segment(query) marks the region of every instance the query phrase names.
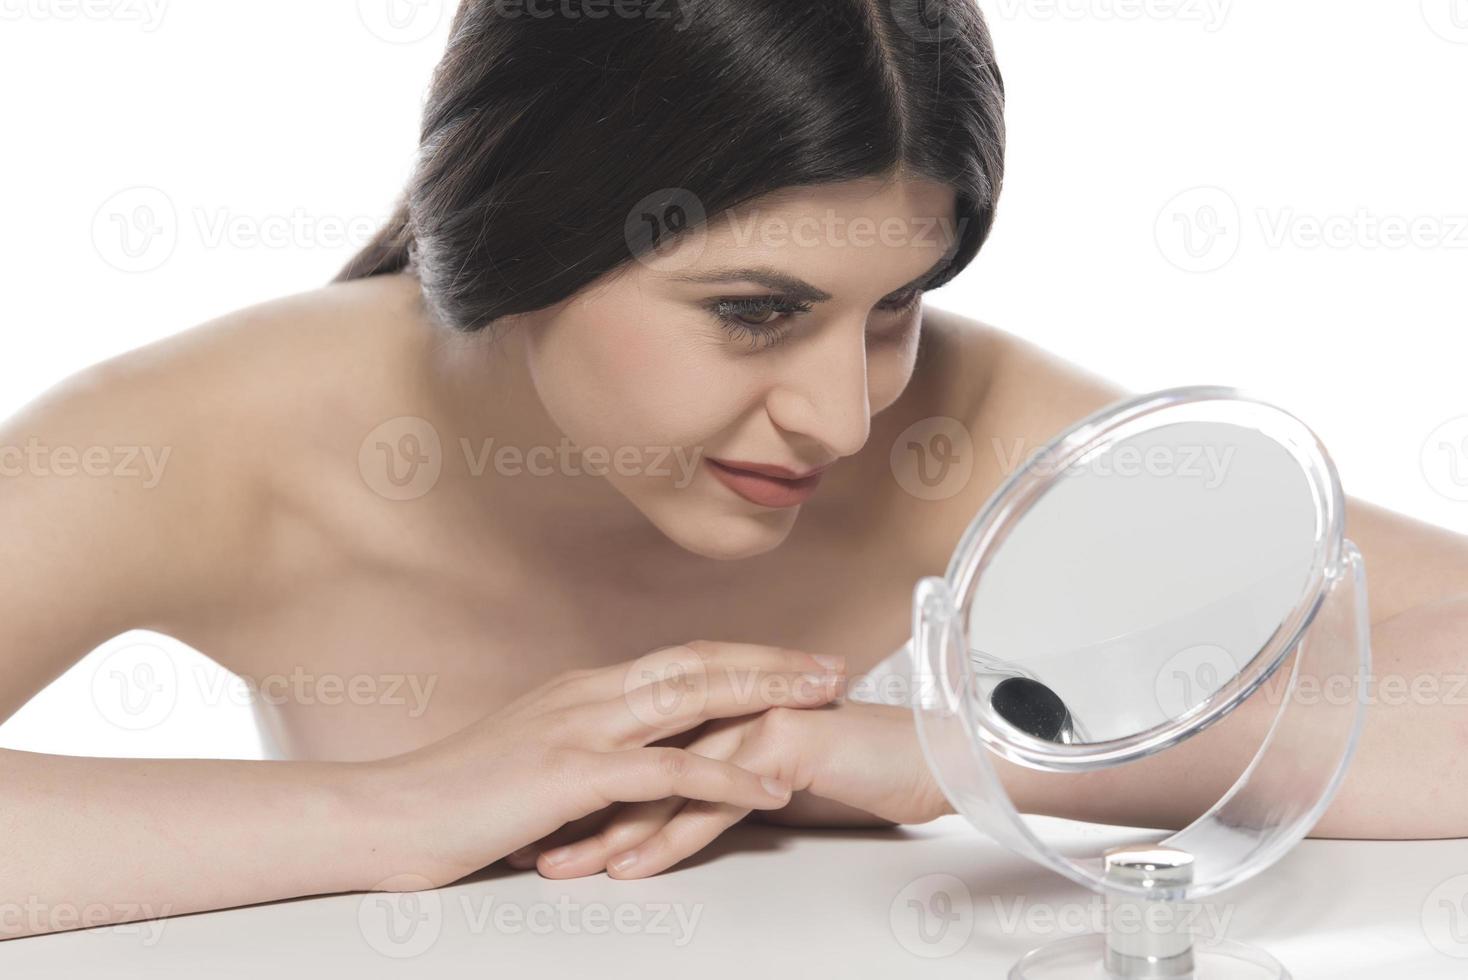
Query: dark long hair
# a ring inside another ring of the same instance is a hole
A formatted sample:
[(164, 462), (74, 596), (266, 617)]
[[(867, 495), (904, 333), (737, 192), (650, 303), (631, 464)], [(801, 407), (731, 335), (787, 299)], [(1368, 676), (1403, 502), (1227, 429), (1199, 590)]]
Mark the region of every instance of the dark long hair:
[(954, 187), (958, 242), (945, 269), (926, 285), (938, 287), (969, 264), (989, 233), (1004, 170), (1003, 84), (986, 26), (973, 0), (462, 0), (426, 100), (416, 167), (392, 219), (336, 276), (338, 282), (407, 270), (419, 277), (430, 312), (451, 328), (474, 332), (507, 315), (543, 309), (568, 297), (682, 228), (668, 217), (701, 210), (706, 219), (781, 188), (903, 173)]

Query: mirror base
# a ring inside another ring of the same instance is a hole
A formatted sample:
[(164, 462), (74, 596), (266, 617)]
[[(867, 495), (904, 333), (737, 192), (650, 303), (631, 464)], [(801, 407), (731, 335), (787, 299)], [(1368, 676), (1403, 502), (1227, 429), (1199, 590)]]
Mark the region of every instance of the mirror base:
[(1192, 968), (1183, 972), (1169, 972), (1165, 969), (1119, 974), (1109, 972), (1106, 966), (1106, 938), (1100, 934), (1095, 933), (1065, 938), (1034, 949), (1017, 961), (1008, 974), (1008, 980), (1290, 980), (1290, 974), (1274, 957), (1261, 949), (1222, 938), (1192, 948)]

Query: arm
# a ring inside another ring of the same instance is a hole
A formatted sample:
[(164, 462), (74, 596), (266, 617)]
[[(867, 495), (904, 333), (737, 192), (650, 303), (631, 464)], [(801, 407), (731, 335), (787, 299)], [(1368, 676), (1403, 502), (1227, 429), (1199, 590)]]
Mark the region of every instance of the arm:
[[(1416, 839), (1468, 835), (1468, 775), (1461, 748), (1468, 740), (1468, 538), (1356, 499), (1347, 499), (1345, 534), (1360, 547), (1366, 566), (1373, 661), (1366, 721), (1357, 753), (1336, 798), (1311, 833), (1315, 837)], [(1000, 762), (1001, 774), (1025, 811), (1079, 819), (1176, 830), (1201, 814), (1225, 792), (1259, 746), (1277, 710), (1289, 660), (1269, 683), (1220, 723), (1160, 756), (1085, 775), (1040, 773)], [(983, 353), (991, 381), (973, 419), (973, 432), (1035, 448), (1086, 414), (1130, 393), (1015, 337), (975, 323), (949, 320), (952, 330), (967, 331), (971, 351)], [(976, 490), (986, 494), (1005, 475), (992, 470), (975, 478)], [(994, 463), (980, 448), (977, 467)]]
[[(227, 590), (231, 552), (246, 556), (248, 528), (237, 516), (250, 513), (234, 484), (216, 479), (196, 447), (211, 445), (180, 425), (152, 420), (186, 418), (163, 380), (115, 363), (95, 367), (57, 386), (0, 427), (0, 530), (9, 558), (0, 570), (0, 717), (7, 717), (90, 649), (133, 627), (165, 629), (196, 604), (211, 600), (201, 586)], [(328, 764), (78, 758), (0, 750), (0, 936), (8, 937), (365, 886), (376, 872), (372, 842), (382, 837), (359, 766)], [(92, 473), (80, 468), (88, 450), (94, 450)]]
[(389, 838), (387, 818), (373, 812), (370, 767), (350, 764), (83, 758), (0, 750), (0, 783), (7, 787), (0, 826), (0, 938), (125, 922), (303, 895), (366, 889), (400, 871), (376, 845)]
[[(714, 718), (829, 701), (837, 676), (800, 650), (694, 641), (611, 667), (562, 675), (446, 738), (395, 757), (360, 763), (109, 759), (0, 751), (0, 939), (343, 890), (413, 890), (447, 884), (558, 828), (623, 802), (681, 797), (761, 808), (788, 803), (789, 789), (722, 761), (648, 743)], [(249, 580), (272, 536), (250, 476), (269, 460), (248, 459), (250, 427), (234, 420), (227, 392), (194, 365), (135, 356), (94, 368), (51, 391), (0, 427), (0, 452), (9, 445), (0, 479), (0, 532), (10, 559), (0, 572), (0, 719), (7, 716), (86, 652), (130, 628), (190, 636), (200, 623), (230, 622), (256, 594)], [(151, 450), (167, 464), (147, 478), (99, 472), (106, 460), (94, 452), (92, 472), (66, 476), (67, 459), (110, 447)]]

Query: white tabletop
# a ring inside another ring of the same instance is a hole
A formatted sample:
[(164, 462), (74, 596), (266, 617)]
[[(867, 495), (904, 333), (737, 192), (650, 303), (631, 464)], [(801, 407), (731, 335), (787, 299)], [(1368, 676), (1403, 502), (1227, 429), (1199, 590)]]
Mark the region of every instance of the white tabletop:
[[(416, 894), (334, 895), (0, 943), (0, 976), (111, 977), (354, 977), (664, 977), (681, 970), (690, 978), (958, 977), (1003, 978), (1013, 961), (1032, 946), (1088, 929), (1099, 914), (1099, 897), (1005, 851), (953, 816), (923, 826), (881, 831), (799, 831), (739, 825), (700, 855), (671, 872), (634, 882), (592, 877), (558, 882), (498, 867), (448, 888)], [(1263, 946), (1305, 980), (1468, 977), (1468, 841), (1380, 842), (1305, 840), (1276, 867), (1205, 904), (1197, 928), (1207, 937), (1220, 922), (1227, 938)], [(1116, 832), (1035, 817), (1056, 840), (1156, 839), (1158, 834)]]

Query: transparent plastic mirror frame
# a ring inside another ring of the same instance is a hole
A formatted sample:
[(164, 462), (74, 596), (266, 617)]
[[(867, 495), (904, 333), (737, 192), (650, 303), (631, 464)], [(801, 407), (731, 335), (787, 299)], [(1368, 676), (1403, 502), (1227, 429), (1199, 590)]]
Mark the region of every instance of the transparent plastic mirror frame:
[[(1370, 661), (1365, 572), (1360, 552), (1344, 535), (1344, 497), (1334, 465), (1313, 432), (1291, 414), (1232, 388), (1209, 386), (1170, 389), (1125, 400), (1088, 416), (1052, 440), (995, 492), (961, 537), (943, 577), (925, 577), (915, 586), (913, 617), (913, 705), (920, 742), (934, 777), (956, 810), (997, 842), (1111, 899), (1133, 898), (1162, 903), (1196, 901), (1243, 882), (1275, 862), (1308, 833), (1331, 802), (1354, 753), (1365, 715), (1364, 689)], [(1276, 441), (1298, 463), (1315, 503), (1315, 558), (1301, 601), (1240, 673), (1187, 713), (1126, 737), (1093, 743), (1062, 744), (1037, 738), (1009, 724), (975, 691), (966, 617), (975, 585), (1008, 533), (1068, 469), (1144, 431), (1180, 422), (1214, 422), (1250, 428)], [(1255, 756), (1227, 792), (1198, 819), (1152, 844), (1166, 854), (1184, 854), (1190, 866), (1184, 876), (1108, 874), (1107, 857), (1066, 856), (1039, 838), (1021, 816), (999, 780), (990, 752), (1018, 764), (1053, 772), (1104, 769), (1166, 750), (1222, 719), (1269, 679), (1293, 651), (1296, 655), (1280, 707)], [(1318, 698), (1305, 711), (1296, 696), (1303, 685), (1337, 692), (1345, 680), (1350, 697)], [(1257, 975), (1287, 976), (1281, 967)]]

